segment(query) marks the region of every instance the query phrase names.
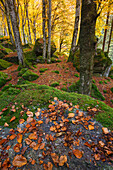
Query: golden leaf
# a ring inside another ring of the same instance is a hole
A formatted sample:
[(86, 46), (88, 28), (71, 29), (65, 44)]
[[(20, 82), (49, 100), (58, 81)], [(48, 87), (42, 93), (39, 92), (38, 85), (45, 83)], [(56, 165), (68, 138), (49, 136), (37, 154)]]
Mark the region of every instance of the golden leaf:
[(12, 161), (13, 166), (20, 167), (21, 167), (27, 164), (27, 159), (21, 155), (16, 155), (14, 158), (13, 163)]
[(82, 158), (83, 154), (83, 152), (77, 149), (75, 149), (74, 151), (73, 149), (73, 153), (77, 158), (81, 159), (79, 158)]

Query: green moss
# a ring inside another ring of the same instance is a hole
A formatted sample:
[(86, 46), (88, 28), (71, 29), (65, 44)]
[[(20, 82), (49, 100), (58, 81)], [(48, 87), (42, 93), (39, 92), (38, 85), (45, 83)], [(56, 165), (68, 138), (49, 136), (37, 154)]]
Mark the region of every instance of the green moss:
[(0, 51), (0, 59), (1, 59), (5, 56), (1, 50)]
[(18, 74), (18, 76), (22, 76), (28, 69), (29, 68), (22, 68)]
[[(25, 84), (17, 86), (17, 88), (21, 90), (21, 92), (17, 94), (14, 95), (13, 92), (10, 96), (7, 91), (7, 90), (3, 92), (2, 93), (0, 96), (0, 111), (4, 108), (10, 103), (12, 103), (13, 106), (15, 102), (17, 103), (16, 107), (19, 107), (17, 108), (15, 113), (11, 112), (11, 105), (8, 109), (1, 117), (0, 125), (4, 125), (5, 121), (6, 122), (8, 123), (10, 128), (12, 127), (14, 128), (18, 123), (20, 118), (23, 118), (27, 119), (26, 114), (23, 115), (23, 117), (21, 117), (20, 112), (21, 110), (22, 112), (22, 104), (29, 109), (31, 109), (35, 114), (35, 112), (37, 108), (37, 104), (38, 102), (38, 107), (43, 108), (47, 107), (49, 104), (49, 100), (53, 100), (54, 97), (58, 97), (59, 100), (66, 100), (70, 102), (72, 102), (73, 105), (77, 105), (77, 103), (80, 107), (81, 110), (82, 108), (85, 112), (87, 109), (87, 107), (91, 107), (92, 108), (97, 107), (99, 110), (97, 115), (95, 115), (95, 119), (101, 123), (102, 123), (102, 125), (111, 129), (113, 129), (113, 108), (112, 108), (108, 106), (104, 103), (100, 101), (98, 101), (98, 107), (97, 104), (97, 100), (93, 99), (92, 98), (88, 96), (75, 93), (70, 93), (61, 91), (52, 87), (51, 87), (44, 85), (39, 86), (39, 85), (30, 83), (32, 84)], [(14, 113), (15, 117), (16, 115), (16, 118), (13, 123), (12, 121), (10, 124), (10, 120)]]
[(107, 84), (107, 82), (108, 81), (104, 80), (104, 83)]
[(98, 89), (96, 85), (94, 84), (92, 84), (92, 89), (91, 96), (99, 100), (105, 101), (104, 100), (106, 99), (104, 97)]
[(25, 84), (29, 84), (31, 83), (27, 80), (22, 79), (24, 78), (19, 78), (17, 82), (17, 85)]
[(2, 70), (6, 69), (12, 65), (11, 63), (6, 61), (2, 59), (0, 59), (0, 70)]
[(1, 72), (0, 73), (0, 87), (4, 86), (6, 83), (6, 82), (11, 80), (11, 76), (8, 76), (8, 74)]
[(59, 71), (57, 70), (51, 72), (58, 74), (59, 74)]
[(5, 48), (5, 49), (7, 53), (13, 52), (11, 49), (7, 48)]
[(77, 73), (73, 75), (76, 77), (80, 77), (79, 76)]
[(113, 88), (112, 86), (111, 91), (113, 94)]
[(52, 83), (50, 86), (53, 87), (59, 86), (59, 83), (57, 82)]
[(93, 79), (92, 82), (95, 83), (97, 82)]
[(107, 90), (103, 90), (104, 93), (107, 93)]
[(39, 76), (35, 73), (31, 72), (33, 71), (28, 70), (21, 76), (26, 80), (31, 81), (36, 80)]
[(68, 88), (64, 87), (60, 89), (63, 91), (67, 91), (67, 89)]
[(10, 86), (7, 90), (7, 93), (10, 95), (16, 95), (20, 93), (21, 91), (18, 89), (11, 87)]
[(48, 70), (48, 68), (40, 68), (39, 71), (40, 73), (44, 72)]
[(103, 81), (99, 81), (99, 84), (103, 84)]

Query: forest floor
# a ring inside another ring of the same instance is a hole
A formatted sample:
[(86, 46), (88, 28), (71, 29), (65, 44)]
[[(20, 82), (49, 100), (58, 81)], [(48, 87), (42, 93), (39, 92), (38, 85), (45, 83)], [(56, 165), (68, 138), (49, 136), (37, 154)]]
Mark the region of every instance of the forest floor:
[[(59, 58), (61, 61), (60, 63), (44, 64), (36, 64), (37, 68), (34, 69), (33, 72), (39, 75), (39, 78), (36, 80), (31, 82), (41, 85), (46, 85), (51, 86), (49, 85), (55, 82), (58, 82), (60, 86), (54, 87), (60, 90), (63, 88), (68, 88), (71, 84), (76, 83), (79, 79), (80, 78), (75, 76), (76, 74), (79, 75), (79, 74), (73, 66), (74, 65), (70, 62), (67, 62), (67, 58), (64, 58), (64, 56), (59, 56)], [(113, 94), (110, 89), (113, 87), (113, 79), (109, 78), (102, 77), (98, 76), (93, 76), (93, 78), (95, 81), (95, 83), (99, 90), (105, 98), (104, 103), (108, 105), (113, 108), (113, 103), (110, 101), (112, 100), (113, 102)], [(16, 71), (18, 67), (18, 65), (14, 64), (12, 66), (5, 70), (3, 72), (7, 73), (12, 76), (12, 80), (5, 85), (11, 83), (14, 85), (16, 85), (19, 77), (16, 75), (18, 75), (18, 71)], [(40, 68), (47, 68), (48, 70), (42, 73), (39, 72)], [(16, 55), (16, 53), (12, 53), (9, 55), (14, 56)], [(59, 71), (59, 73), (54, 73), (55, 70)], [(106, 93), (103, 92), (103, 90), (106, 90)]]

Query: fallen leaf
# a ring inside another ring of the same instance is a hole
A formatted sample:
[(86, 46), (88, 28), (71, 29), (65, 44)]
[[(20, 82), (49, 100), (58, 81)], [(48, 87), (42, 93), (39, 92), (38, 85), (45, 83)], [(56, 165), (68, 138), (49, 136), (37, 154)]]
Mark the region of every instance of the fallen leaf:
[(37, 118), (40, 114), (40, 112), (36, 112), (35, 115)]
[(14, 115), (10, 120), (10, 122), (14, 121), (16, 118)]
[(38, 150), (38, 149), (40, 145), (41, 144), (38, 144), (34, 147), (33, 148), (34, 150)]
[(17, 137), (17, 141), (18, 143), (22, 143), (22, 138), (23, 138), (22, 134), (18, 133)]
[(28, 110), (26, 113), (28, 117), (33, 117), (33, 112), (32, 112)]
[(35, 160), (32, 160), (31, 164), (33, 165), (37, 162)]
[(54, 100), (58, 101), (58, 98), (56, 97), (54, 97)]
[(2, 111), (3, 112), (7, 110), (9, 108), (3, 108)]
[(56, 127), (55, 126), (51, 126), (50, 129), (50, 131), (55, 131), (56, 129)]
[(108, 134), (109, 132), (107, 128), (103, 127), (102, 130), (104, 134)]
[(33, 121), (33, 118), (29, 117), (27, 119), (27, 123), (29, 123)]
[(104, 147), (105, 144), (103, 143), (105, 142), (99, 141), (99, 145), (102, 147)]
[(22, 124), (26, 121), (24, 119), (20, 119), (19, 122), (19, 124)]
[(95, 160), (100, 160), (100, 154), (95, 154), (94, 156)]
[(43, 122), (42, 120), (41, 120), (40, 120), (37, 122), (39, 125), (44, 123)]
[(64, 156), (60, 156), (59, 162), (59, 166), (63, 166), (65, 162), (66, 164), (67, 160), (67, 156), (65, 154)]
[(8, 127), (9, 125), (9, 123), (8, 125), (5, 121), (4, 127)]
[(72, 118), (76, 115), (73, 113), (69, 113), (68, 116), (68, 118)]
[(19, 144), (16, 144), (13, 148), (16, 153), (21, 151), (20, 150)]
[(79, 117), (83, 117), (84, 115), (84, 113), (83, 112), (79, 112), (78, 115)]
[(88, 126), (89, 130), (94, 130), (94, 126), (92, 125), (90, 125)]
[(32, 142), (33, 141), (28, 138), (26, 138), (25, 141), (27, 145), (30, 145)]
[(91, 148), (91, 145), (87, 142), (85, 142), (84, 145), (90, 148)]
[(38, 138), (36, 134), (33, 133), (29, 135), (29, 139), (37, 140), (37, 138)]
[(51, 156), (54, 163), (58, 163), (59, 162), (59, 158), (57, 154), (55, 153), (51, 153)]
[(34, 148), (36, 145), (35, 141), (34, 143), (33, 141), (29, 146), (32, 148)]
[(16, 155), (14, 158), (13, 163), (12, 161), (13, 166), (20, 167), (21, 167), (27, 164), (27, 159), (21, 155)]
[(84, 152), (77, 149), (75, 149), (74, 151), (73, 149), (73, 154), (78, 158), (80, 159), (81, 157), (82, 159), (83, 153)]
[(54, 165), (50, 162), (48, 162), (48, 170), (52, 170), (53, 166)]
[(14, 134), (10, 136), (9, 139), (12, 140), (15, 138), (16, 138), (16, 136), (18, 135)]
[(40, 145), (40, 149), (44, 149), (45, 145), (45, 143), (43, 143)]

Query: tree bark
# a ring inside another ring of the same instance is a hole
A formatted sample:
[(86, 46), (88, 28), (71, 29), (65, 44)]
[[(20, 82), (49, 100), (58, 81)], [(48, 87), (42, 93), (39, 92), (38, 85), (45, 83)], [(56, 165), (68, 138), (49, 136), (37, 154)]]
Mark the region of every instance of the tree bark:
[(109, 39), (107, 52), (108, 52), (109, 55), (109, 52), (111, 40), (113, 28), (113, 17), (112, 20), (111, 26)]
[(28, 12), (28, 3), (27, 1), (26, 8), (26, 15), (28, 23), (28, 27), (29, 37), (29, 42), (32, 43), (31, 35), (30, 24)]
[(93, 65), (93, 61), (95, 50), (95, 45), (94, 41), (95, 37), (95, 28), (97, 16), (96, 5), (93, 0), (82, 0), (82, 5), (81, 18), (80, 41), (80, 93), (83, 94), (90, 95), (91, 93), (92, 83)]
[(19, 30), (17, 21), (15, 9), (14, 5), (13, 0), (7, 0), (8, 6), (9, 7), (9, 11), (11, 19), (12, 26), (15, 40), (16, 47), (18, 56), (19, 64), (23, 66), (24, 64), (24, 56), (21, 42)]
[(75, 19), (74, 29), (72, 42), (71, 46), (70, 53), (68, 61), (73, 61), (74, 59), (74, 55), (76, 48), (77, 39), (78, 31), (79, 22), (80, 14), (80, 1), (82, 0), (76, 0), (76, 6)]
[[(104, 37), (103, 41), (103, 45), (102, 49), (104, 52), (106, 39), (107, 33), (107, 27), (106, 29), (105, 27)], [(108, 5), (107, 19), (106, 20), (106, 28), (107, 26), (108, 26), (109, 16), (110, 11), (109, 8), (110, 9)]]
[(46, 22), (46, 4), (45, 0), (42, 0), (42, 15), (43, 21), (42, 25), (43, 33), (43, 58), (45, 61), (46, 57), (46, 28), (45, 30)]
[(51, 0), (49, 0), (48, 14), (48, 61), (50, 64), (51, 58)]

